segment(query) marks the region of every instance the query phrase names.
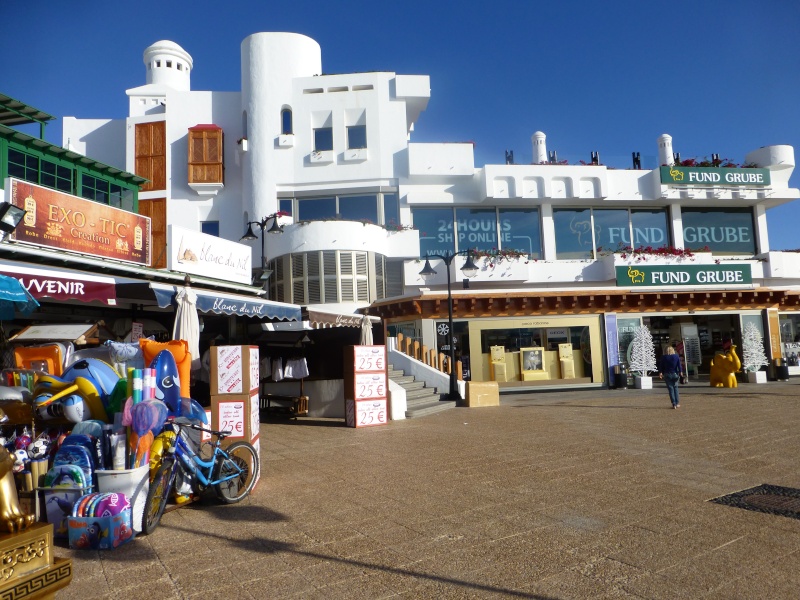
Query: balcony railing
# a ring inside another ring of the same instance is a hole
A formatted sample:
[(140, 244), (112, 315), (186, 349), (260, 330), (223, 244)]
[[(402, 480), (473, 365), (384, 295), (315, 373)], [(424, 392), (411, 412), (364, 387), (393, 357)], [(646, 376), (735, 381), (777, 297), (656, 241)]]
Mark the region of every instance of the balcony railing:
[[(425, 364), (430, 367), (448, 375), (451, 373), (449, 356), (444, 353), (435, 351), (437, 349), (430, 349), (418, 340), (405, 336), (401, 333), (397, 333), (397, 350), (408, 356)], [(457, 380), (463, 380), (462, 373), (462, 361), (456, 360), (455, 368)]]

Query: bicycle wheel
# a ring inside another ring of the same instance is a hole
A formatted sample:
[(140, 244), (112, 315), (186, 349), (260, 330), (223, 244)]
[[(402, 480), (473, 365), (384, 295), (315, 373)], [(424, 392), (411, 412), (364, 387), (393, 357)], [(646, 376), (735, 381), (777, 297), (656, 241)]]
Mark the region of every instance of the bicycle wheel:
[(151, 534), (159, 524), (169, 498), (174, 481), (176, 472), (174, 460), (164, 458), (151, 483), (146, 500), (142, 522), (142, 533), (146, 534)]
[(241, 471), (237, 476), (213, 485), (214, 490), (219, 500), (224, 503), (231, 504), (239, 502), (249, 494), (253, 487), (258, 476), (260, 467), (258, 457), (252, 445), (246, 442), (235, 442), (225, 449), (227, 457), (220, 455), (215, 465), (211, 480), (218, 481)]

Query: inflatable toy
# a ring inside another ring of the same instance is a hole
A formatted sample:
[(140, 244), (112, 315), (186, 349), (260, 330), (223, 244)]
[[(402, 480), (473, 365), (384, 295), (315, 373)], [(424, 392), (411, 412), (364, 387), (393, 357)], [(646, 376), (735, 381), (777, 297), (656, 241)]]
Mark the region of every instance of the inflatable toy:
[(143, 352), (145, 365), (149, 365), (153, 368), (152, 362), (159, 353), (164, 350), (168, 351), (173, 355), (179, 376), (180, 396), (190, 398), (190, 374), (192, 357), (188, 349), (188, 343), (184, 340), (174, 340), (162, 343), (140, 338), (139, 342)]
[(734, 388), (738, 387), (735, 373), (741, 369), (741, 362), (736, 352), (736, 346), (732, 344), (726, 352), (719, 352), (715, 355), (710, 364), (710, 383), (711, 387), (721, 387)]

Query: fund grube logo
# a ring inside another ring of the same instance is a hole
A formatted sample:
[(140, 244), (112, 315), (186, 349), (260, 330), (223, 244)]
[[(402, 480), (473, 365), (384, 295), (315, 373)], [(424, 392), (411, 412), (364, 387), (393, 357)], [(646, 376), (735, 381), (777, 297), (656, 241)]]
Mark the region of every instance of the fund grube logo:
[(627, 274), (630, 280), (630, 284), (644, 283), (645, 277), (645, 273), (639, 269), (635, 269), (629, 266), (627, 270)]
[(671, 177), (674, 182), (682, 182), (684, 178), (684, 172), (680, 170), (672, 168), (670, 168), (669, 172)]

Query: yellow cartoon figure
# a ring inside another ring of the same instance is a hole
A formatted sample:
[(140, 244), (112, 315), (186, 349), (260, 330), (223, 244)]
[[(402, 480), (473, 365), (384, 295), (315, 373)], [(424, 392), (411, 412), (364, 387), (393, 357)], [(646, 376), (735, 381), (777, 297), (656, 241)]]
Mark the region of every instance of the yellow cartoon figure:
[(644, 283), (645, 276), (644, 272), (637, 269), (633, 269), (630, 265), (628, 268), (628, 276), (632, 283)]
[(741, 369), (741, 362), (736, 352), (736, 345), (731, 345), (729, 350), (717, 353), (712, 360), (710, 364), (710, 385), (713, 387), (723, 387), (734, 388), (738, 386), (735, 373)]

